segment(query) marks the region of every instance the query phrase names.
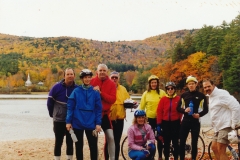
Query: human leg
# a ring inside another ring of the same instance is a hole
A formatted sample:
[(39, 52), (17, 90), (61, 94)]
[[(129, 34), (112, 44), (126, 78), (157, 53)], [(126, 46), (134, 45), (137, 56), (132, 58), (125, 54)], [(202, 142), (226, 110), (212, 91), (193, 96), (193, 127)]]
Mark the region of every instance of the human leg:
[(171, 124), (172, 124), (171, 127), (171, 138), (174, 150), (173, 153), (174, 159), (176, 160), (178, 159), (179, 149), (179, 134), (180, 124), (180, 120), (176, 120), (178, 121), (172, 121)]
[(226, 153), (226, 149), (228, 144), (230, 143), (228, 139), (228, 133), (232, 130), (229, 126), (228, 128), (225, 128), (219, 131), (217, 135), (217, 141), (216, 146), (217, 144), (217, 150), (219, 157), (220, 160), (224, 160), (229, 158), (228, 157)]
[(185, 150), (186, 140), (190, 130), (190, 126), (189, 121), (182, 121), (180, 129), (180, 136), (179, 134), (180, 138), (180, 151), (179, 149), (180, 156), (180, 160), (184, 160), (185, 158)]
[[(70, 135), (69, 131), (65, 130), (66, 136), (66, 150), (67, 160), (72, 160), (73, 158), (73, 142), (71, 137), (71, 133)], [(66, 127), (65, 128), (66, 130)]]
[(90, 154), (91, 160), (97, 160), (98, 158), (98, 147), (97, 143), (98, 141), (98, 137), (93, 136), (92, 134), (92, 130), (85, 130), (86, 135), (88, 142), (90, 150)]
[(143, 151), (135, 150), (131, 150), (128, 154), (131, 159), (138, 160), (142, 160), (146, 159), (146, 156), (144, 152)]
[(74, 152), (76, 152), (76, 156), (77, 160), (83, 160), (83, 147), (84, 143), (83, 145), (84, 140), (83, 138), (84, 130), (82, 130), (74, 129), (74, 132), (78, 140), (75, 144), (76, 151)]
[(147, 159), (152, 160), (153, 160), (156, 152), (156, 148), (155, 144), (151, 143), (153, 144), (150, 144), (150, 148), (148, 149), (150, 153), (150, 154), (147, 158)]
[[(106, 150), (108, 150), (108, 152), (110, 160), (115, 160), (115, 147), (114, 138), (112, 126), (111, 122), (108, 116), (109, 115), (104, 115), (102, 119), (102, 128), (105, 134), (105, 138), (107, 143), (107, 147), (105, 144), (104, 147), (104, 153), (106, 153)], [(105, 155), (105, 160), (108, 160), (106, 156), (106, 154), (103, 155)]]
[(197, 149), (198, 140), (200, 129), (200, 123), (198, 122), (196, 123), (192, 123), (191, 129), (192, 145), (192, 160), (196, 160), (198, 148)]
[(61, 156), (61, 149), (63, 142), (64, 137), (66, 128), (66, 126), (65, 122), (53, 122), (53, 129), (55, 136), (54, 154), (54, 156), (59, 156), (57, 157)]
[(123, 130), (124, 124), (124, 120), (122, 119), (117, 119), (116, 121), (112, 121), (113, 129), (114, 138), (115, 146), (115, 160), (118, 160), (119, 158), (120, 146), (120, 142)]
[[(150, 125), (154, 133), (155, 133), (157, 124), (156, 123), (156, 118), (148, 118), (149, 125)], [(162, 159), (162, 152), (163, 146), (162, 141), (161, 141), (157, 139), (157, 147), (159, 158)], [(154, 154), (155, 156), (155, 153)]]
[(171, 138), (171, 134), (172, 130), (171, 132), (172, 127), (171, 126), (171, 122), (169, 121), (162, 121), (162, 126), (161, 124), (163, 134), (164, 144), (164, 156), (166, 160), (170, 159), (169, 158), (169, 155)]

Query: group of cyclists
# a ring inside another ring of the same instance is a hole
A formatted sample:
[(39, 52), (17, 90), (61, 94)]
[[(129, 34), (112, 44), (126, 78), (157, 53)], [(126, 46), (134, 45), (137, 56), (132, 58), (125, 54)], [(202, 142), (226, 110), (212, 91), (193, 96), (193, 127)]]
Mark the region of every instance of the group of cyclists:
[[(120, 74), (114, 71), (108, 76), (108, 67), (104, 64), (99, 64), (97, 67), (96, 76), (93, 78), (93, 72), (88, 69), (84, 69), (81, 71), (79, 76), (82, 81), (82, 85), (77, 86), (74, 81), (75, 75), (73, 68), (67, 68), (64, 72), (64, 79), (53, 86), (49, 93), (47, 104), (49, 114), (53, 119), (53, 125), (55, 137), (54, 154), (54, 160), (60, 160), (61, 156), (61, 147), (63, 143), (64, 136), (66, 135), (66, 150), (67, 160), (73, 160), (73, 142), (69, 133), (69, 131), (74, 132), (78, 141), (75, 142), (76, 156), (77, 160), (83, 160), (84, 158), (83, 152), (84, 132), (85, 132), (89, 145), (90, 151), (90, 160), (98, 160), (98, 149), (97, 144), (98, 134), (102, 129), (105, 135), (104, 154), (105, 159), (118, 160), (120, 148), (120, 142), (124, 125), (124, 118), (127, 116), (123, 104), (124, 100), (129, 99), (130, 96), (125, 87), (119, 84)], [(133, 106), (137, 107), (135, 102)]]
[[(124, 100), (131, 98), (125, 87), (119, 84), (120, 75), (117, 71), (112, 72), (108, 76), (108, 67), (104, 64), (99, 64), (97, 68), (97, 75), (93, 79), (93, 72), (87, 69), (83, 69), (80, 73), (80, 78), (83, 83), (78, 86), (74, 83), (75, 74), (72, 68), (67, 68), (64, 73), (64, 79), (60, 82), (54, 85), (50, 91), (47, 104), (50, 117), (53, 117), (53, 124), (55, 136), (54, 157), (55, 160), (60, 160), (61, 154), (61, 148), (65, 134), (67, 147), (66, 151), (67, 159), (73, 160), (73, 142), (69, 133), (70, 130), (73, 130), (78, 140), (75, 144), (76, 148), (76, 159), (83, 160), (83, 136), (85, 132), (89, 144), (90, 152), (90, 156), (91, 160), (98, 160), (98, 150), (97, 143), (98, 133), (103, 129), (105, 136), (104, 154), (105, 160), (119, 160), (120, 142), (124, 126), (124, 120), (126, 117), (126, 110), (124, 107)], [(200, 118), (208, 113), (208, 105), (206, 96), (197, 90), (198, 80), (193, 76), (188, 76), (186, 80), (187, 91), (178, 96), (176, 92), (176, 84), (173, 82), (167, 82), (165, 86), (165, 91), (160, 88), (159, 78), (152, 74), (148, 79), (148, 89), (143, 93), (139, 107), (134, 102), (132, 107), (137, 109), (134, 114), (134, 118), (132, 124), (129, 128), (127, 133), (128, 137), (128, 154), (131, 159), (140, 160), (153, 160), (157, 149), (158, 153), (158, 160), (162, 160), (163, 154), (165, 159), (169, 159), (170, 144), (174, 149), (173, 153), (174, 159), (184, 160), (186, 140), (189, 133), (191, 130), (192, 144), (192, 160), (196, 159), (197, 155), (197, 147), (198, 137), (200, 130)], [(207, 87), (206, 91), (210, 90)]]
[[(129, 139), (129, 154), (130, 158), (140, 160), (147, 159), (152, 160), (155, 154), (154, 150), (157, 147), (147, 146), (147, 142), (154, 143), (154, 139), (156, 138), (157, 142), (158, 158), (160, 160), (162, 159), (162, 151), (164, 147), (164, 155), (165, 159), (169, 159), (170, 144), (172, 143), (174, 149), (173, 154), (175, 160), (177, 160), (180, 153), (180, 160), (184, 160), (185, 154), (185, 146), (187, 137), (191, 129), (192, 139), (192, 159), (195, 159), (197, 156), (197, 145), (198, 137), (200, 130), (200, 119), (198, 119), (208, 113), (208, 109), (206, 96), (202, 93), (196, 90), (198, 83), (196, 77), (191, 76), (187, 77), (186, 82), (189, 91), (187, 91), (180, 96), (176, 95), (176, 86), (174, 82), (167, 82), (165, 86), (166, 92), (160, 89), (159, 88), (159, 79), (156, 75), (151, 75), (148, 79), (148, 90), (143, 93), (140, 103), (139, 109), (135, 113), (136, 123), (132, 123), (134, 127), (129, 128), (128, 133), (128, 137), (135, 137), (135, 139)], [(145, 118), (147, 121), (142, 125), (140, 120)], [(189, 106), (190, 100), (193, 105), (192, 112)], [(156, 130), (158, 132), (155, 138), (153, 136)], [(152, 127), (150, 131), (148, 125)], [(132, 154), (133, 151), (138, 153)], [(179, 139), (180, 141), (180, 147), (179, 144)], [(143, 148), (139, 147), (142, 146)]]

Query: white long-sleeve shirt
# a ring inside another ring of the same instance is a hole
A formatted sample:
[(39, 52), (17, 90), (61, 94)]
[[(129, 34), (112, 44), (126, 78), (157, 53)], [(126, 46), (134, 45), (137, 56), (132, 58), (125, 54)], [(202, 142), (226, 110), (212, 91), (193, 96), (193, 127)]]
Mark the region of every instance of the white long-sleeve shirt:
[(211, 121), (215, 132), (219, 132), (218, 131), (227, 127), (231, 127), (231, 125), (235, 125), (240, 124), (240, 105), (236, 99), (231, 95), (230, 95), (228, 91), (222, 89), (218, 89), (216, 86), (213, 91), (209, 96), (209, 109)]

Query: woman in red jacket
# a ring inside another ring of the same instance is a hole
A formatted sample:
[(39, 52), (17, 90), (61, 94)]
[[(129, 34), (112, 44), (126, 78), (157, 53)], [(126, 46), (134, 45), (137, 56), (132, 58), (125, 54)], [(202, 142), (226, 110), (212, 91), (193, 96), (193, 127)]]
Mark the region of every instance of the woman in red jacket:
[(181, 117), (182, 115), (177, 110), (178, 101), (180, 100), (180, 97), (176, 95), (176, 86), (174, 82), (167, 82), (165, 87), (167, 94), (166, 96), (161, 99), (158, 105), (157, 112), (157, 130), (158, 134), (161, 134), (161, 128), (164, 142), (164, 153), (165, 159), (169, 159), (169, 154), (171, 140), (174, 148), (174, 160), (178, 160), (178, 150), (179, 146), (178, 143), (180, 124)]

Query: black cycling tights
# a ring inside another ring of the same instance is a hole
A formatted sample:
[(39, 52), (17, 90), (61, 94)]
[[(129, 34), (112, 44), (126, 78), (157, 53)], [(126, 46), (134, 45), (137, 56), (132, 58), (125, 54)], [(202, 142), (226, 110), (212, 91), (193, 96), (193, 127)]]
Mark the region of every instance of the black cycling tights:
[(185, 150), (186, 140), (188, 135), (191, 129), (192, 145), (192, 160), (196, 160), (197, 152), (197, 146), (198, 140), (200, 129), (200, 124), (198, 120), (195, 121), (191, 120), (183, 120), (181, 124), (180, 133), (180, 160), (184, 160), (185, 154)]
[(54, 125), (53, 129), (55, 134), (55, 141), (54, 152), (54, 156), (61, 156), (61, 149), (63, 142), (64, 137), (66, 134), (66, 155), (73, 155), (73, 142), (69, 133), (66, 129), (66, 123), (64, 122), (53, 122), (53, 127)]
[[(98, 148), (97, 141), (98, 143), (98, 138), (92, 135), (92, 130), (85, 130), (86, 135), (88, 142), (90, 150), (90, 154), (91, 160), (98, 160)], [(79, 141), (75, 143), (76, 149), (76, 154), (77, 160), (83, 160), (83, 153), (84, 137), (84, 130), (80, 130), (74, 129), (74, 133), (76, 134), (78, 140)]]

